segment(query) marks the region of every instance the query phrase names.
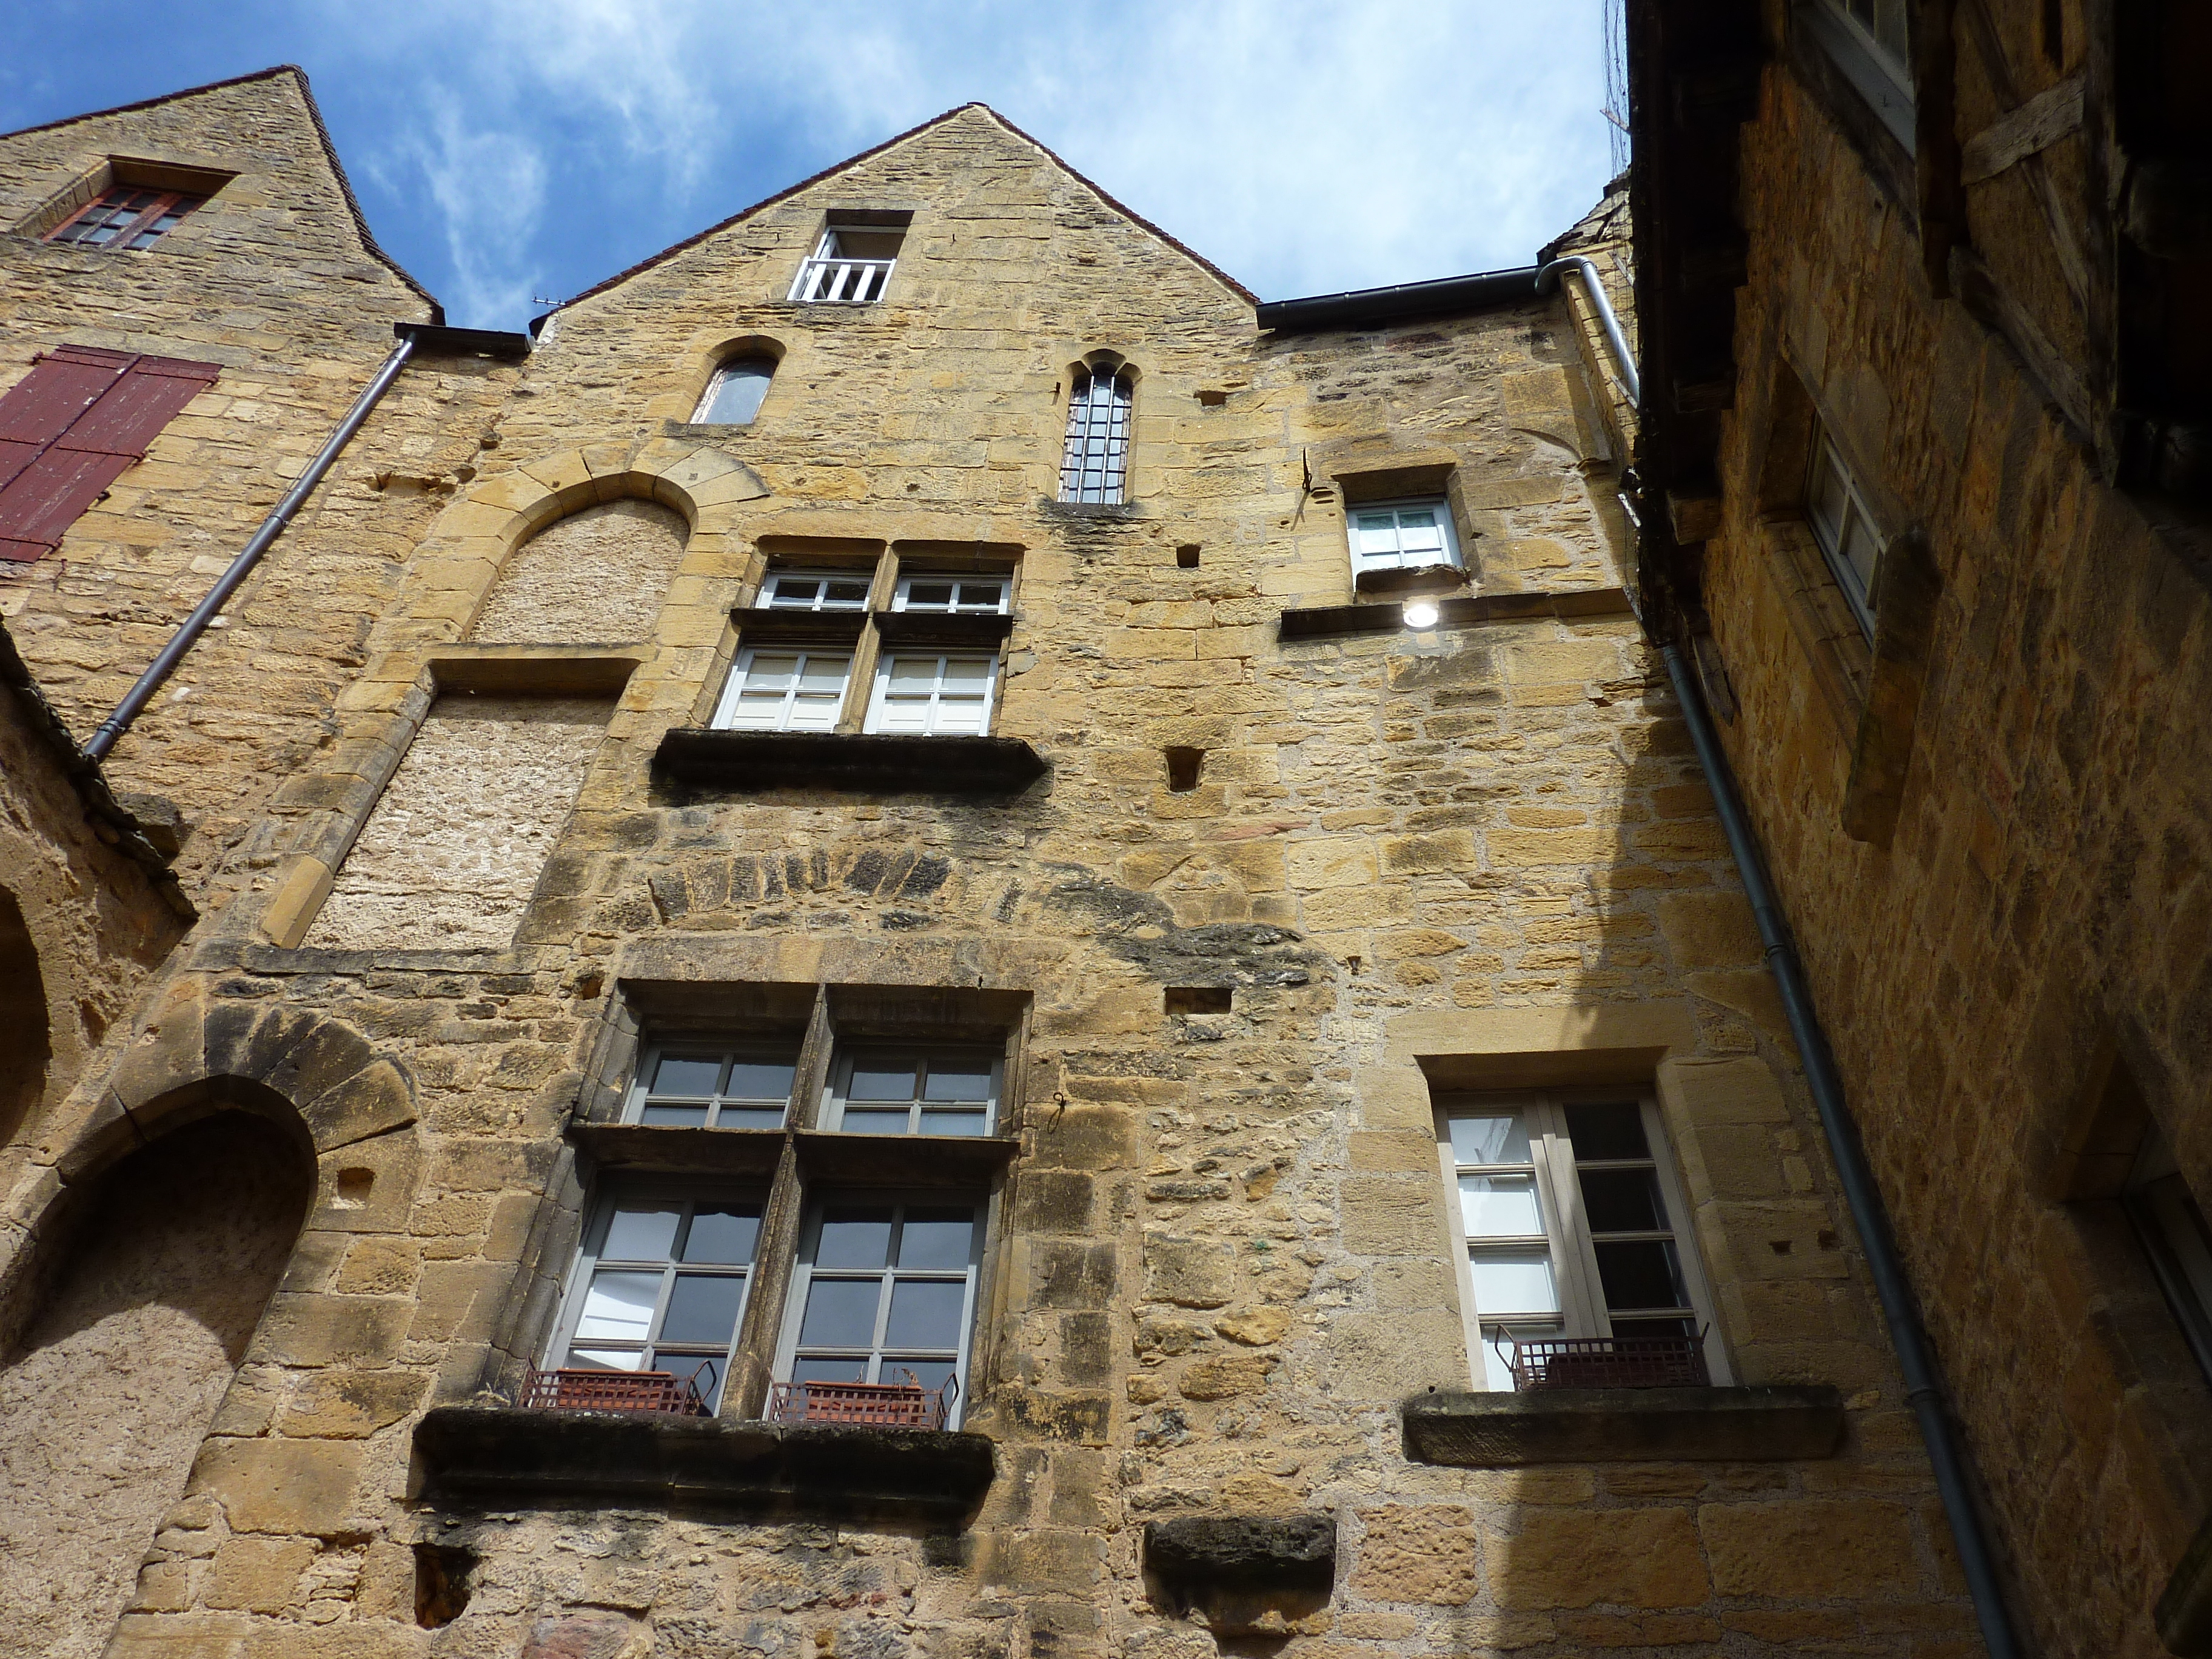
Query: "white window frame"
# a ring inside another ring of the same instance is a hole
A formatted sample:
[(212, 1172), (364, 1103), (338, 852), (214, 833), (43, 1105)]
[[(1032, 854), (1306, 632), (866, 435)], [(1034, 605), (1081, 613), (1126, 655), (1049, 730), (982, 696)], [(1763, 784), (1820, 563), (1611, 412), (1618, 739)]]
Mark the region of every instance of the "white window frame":
[[(1805, 488), (1805, 520), (1864, 635), (1870, 641), (1874, 635), (1882, 564), (1887, 545), (1851, 467), (1823, 425), (1815, 422)], [(1871, 576), (1863, 576), (1845, 554), (1854, 530), (1862, 530), (1875, 550)], [(1841, 517), (1831, 523), (1820, 507), (1824, 477), (1832, 475), (1842, 489), (1844, 502)]]
[[(567, 1368), (573, 1351), (582, 1348), (637, 1353), (640, 1363), (628, 1370), (662, 1370), (688, 1382), (702, 1360), (716, 1366), (713, 1387), (701, 1390), (712, 1412), (718, 1413), (750, 1304), (750, 1294), (759, 1272), (769, 1194), (757, 1187), (724, 1187), (664, 1182), (631, 1182), (613, 1185), (595, 1195), (587, 1224), (576, 1252), (545, 1352), (544, 1370)], [(717, 1352), (704, 1343), (664, 1343), (659, 1339), (678, 1276), (683, 1273), (744, 1279), (728, 1343)], [(662, 1280), (644, 1339), (578, 1336), (593, 1277), (603, 1267), (611, 1273), (659, 1271)], [(759, 1209), (751, 1258), (744, 1264), (685, 1263), (678, 1253), (688, 1241), (690, 1226), (699, 1208), (721, 1206)], [(682, 1213), (668, 1255), (659, 1261), (609, 1257), (604, 1251), (617, 1210), (625, 1206), (676, 1206)]]
[(1799, 0), (1800, 13), (1806, 15), (1831, 60), (1872, 108), (1877, 118), (1909, 154), (1916, 149), (1915, 95), (1911, 54), (1913, 0), (1871, 0), (1876, 9), (1893, 3), (1900, 12), (1906, 39), (1898, 43), (1886, 42), (1876, 29), (1855, 14), (1850, 0)]
[[(710, 376), (695, 410), (692, 423), (738, 428), (750, 425), (757, 418), (772, 386), (778, 366), (774, 359), (757, 354), (740, 353), (719, 364)], [(741, 421), (710, 421), (708, 416), (725, 383), (739, 370), (757, 368), (764, 366), (768, 373), (762, 378), (761, 395), (751, 413)]]
[(840, 233), (885, 234), (898, 228), (903, 240), (904, 228), (833, 223), (826, 226), (812, 255), (802, 262), (788, 297), (791, 301), (811, 304), (865, 305), (880, 302), (896, 264), (896, 256), (885, 259), (850, 257), (837, 251)]
[[(717, 730), (833, 732), (850, 695), (854, 647), (847, 644), (826, 648), (800, 645), (770, 644), (741, 649), (734, 659), (711, 726)], [(733, 720), (744, 686), (757, 656), (794, 656), (799, 660), (775, 722), (749, 721), (740, 725)], [(799, 706), (799, 692), (809, 660), (816, 657), (842, 657), (846, 667), (827, 722), (793, 724), (791, 717)]]
[[(645, 1045), (626, 1097), (622, 1121), (645, 1125), (647, 1105), (665, 1103), (702, 1105), (706, 1110), (702, 1127), (782, 1128), (789, 1122), (791, 1101), (796, 1091), (800, 1042), (795, 1036), (787, 1042), (672, 1037)], [(766, 1097), (732, 1096), (726, 1091), (733, 1064), (744, 1061), (791, 1066), (794, 1084), (777, 1105), (778, 1119), (775, 1123), (726, 1125), (721, 1122), (726, 1110), (766, 1111)], [(716, 1087), (705, 1097), (654, 1093), (653, 1087), (664, 1059), (711, 1061), (719, 1066)]]
[[(1001, 615), (1009, 611), (1012, 583), (1011, 574), (998, 573), (949, 573), (915, 571), (900, 574), (894, 594), (893, 610), (902, 612), (910, 611), (921, 614)], [(950, 582), (955, 586), (955, 599), (947, 605), (914, 604), (910, 590), (915, 583)], [(987, 582), (996, 584), (999, 596), (994, 605), (979, 605), (963, 603), (959, 596), (959, 584), (978, 584)]]
[[(921, 732), (902, 732), (897, 735), (988, 735), (994, 716), (1000, 655), (995, 651), (903, 645), (886, 647), (878, 658), (864, 730), (872, 733), (883, 731), (891, 674), (897, 661), (935, 658), (937, 665), (928, 702), (928, 714)], [(954, 660), (986, 663), (985, 688), (980, 724), (976, 731), (945, 734), (938, 728), (947, 665)]]
[[(886, 1328), (891, 1297), (890, 1286), (901, 1278), (951, 1283), (957, 1276), (965, 1284), (957, 1346), (949, 1352), (941, 1349), (927, 1357), (940, 1364), (949, 1358), (958, 1385), (945, 1426), (958, 1428), (967, 1405), (982, 1252), (990, 1218), (990, 1200), (987, 1192), (958, 1188), (937, 1191), (838, 1190), (811, 1197), (805, 1217), (772, 1371), (775, 1382), (789, 1382), (799, 1356), (799, 1338), (811, 1289), (816, 1277), (856, 1279), (874, 1277), (886, 1287), (879, 1291), (872, 1344), (867, 1352), (848, 1346), (810, 1354), (809, 1358), (866, 1358), (865, 1382), (903, 1382), (894, 1357), (886, 1375)], [(817, 1269), (823, 1213), (832, 1207), (892, 1207), (896, 1219), (887, 1265), (880, 1269)], [(901, 1269), (895, 1265), (900, 1230), (911, 1209), (969, 1207), (973, 1215), (969, 1261), (963, 1274), (949, 1269)]]
[[(1435, 1101), (1435, 1127), (1455, 1251), (1455, 1267), (1474, 1389), (1509, 1392), (1513, 1385), (1500, 1350), (1510, 1352), (1510, 1342), (1492, 1336), (1503, 1331), (1528, 1337), (1599, 1338), (1613, 1335), (1596, 1257), (1597, 1239), (1587, 1224), (1565, 1109), (1570, 1105), (1636, 1103), (1669, 1227), (1662, 1233), (1603, 1236), (1606, 1242), (1671, 1237), (1689, 1305), (1650, 1316), (1688, 1318), (1702, 1334), (1708, 1373), (1717, 1385), (1731, 1380), (1709, 1281), (1703, 1268), (1689, 1210), (1656, 1101), (1647, 1091), (1595, 1089), (1442, 1095)], [(1559, 1307), (1557, 1313), (1486, 1316), (1477, 1304), (1471, 1257), (1485, 1247), (1503, 1251), (1547, 1249)], [(1469, 1236), (1466, 1231), (1460, 1183), (1462, 1175), (1529, 1175), (1544, 1231), (1524, 1236)], [(1531, 1160), (1522, 1164), (1460, 1164), (1455, 1158), (1449, 1125), (1454, 1117), (1496, 1116), (1519, 1114), (1528, 1127)], [(1639, 1167), (1644, 1160), (1588, 1160), (1593, 1170)]]
[[(1447, 497), (1437, 495), (1347, 503), (1345, 507), (1346, 542), (1355, 576), (1372, 571), (1463, 568), (1453, 514)], [(1409, 509), (1433, 512), (1443, 543), (1443, 556), (1410, 558), (1402, 546), (1404, 526), (1396, 517)], [(1364, 553), (1360, 545), (1359, 514), (1391, 511), (1394, 536), (1401, 544), (1388, 555)]]
[[(906, 1133), (921, 1139), (965, 1139), (994, 1135), (1001, 1109), (1005, 1073), (1004, 1054), (971, 1045), (909, 1043), (864, 1045), (838, 1051), (827, 1083), (821, 1117), (823, 1129), (846, 1133), (845, 1113), (854, 1068), (862, 1060), (908, 1062), (917, 1066), (917, 1093), (908, 1109)], [(965, 1068), (987, 1061), (990, 1068), (990, 1091), (976, 1136), (925, 1136), (921, 1127), (928, 1067), (935, 1060), (955, 1062)], [(879, 1133), (884, 1131), (871, 1127), (848, 1132)], [(875, 1103), (879, 1109), (894, 1103)]]
[[(763, 580), (755, 599), (753, 609), (811, 612), (864, 612), (869, 609), (874, 577), (872, 570), (864, 571), (831, 568), (793, 567), (771, 568)], [(822, 592), (808, 604), (781, 603), (775, 597), (778, 584), (785, 580), (821, 581), (824, 586)], [(828, 585), (832, 582), (858, 582), (864, 590), (860, 599), (832, 599), (828, 597)]]

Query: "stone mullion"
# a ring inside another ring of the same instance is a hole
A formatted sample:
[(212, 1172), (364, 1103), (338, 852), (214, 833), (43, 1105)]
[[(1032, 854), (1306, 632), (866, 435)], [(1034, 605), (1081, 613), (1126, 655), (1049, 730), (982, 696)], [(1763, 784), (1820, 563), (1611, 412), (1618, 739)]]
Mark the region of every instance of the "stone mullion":
[(764, 1214), (755, 1260), (754, 1280), (724, 1395), (720, 1416), (757, 1419), (764, 1414), (784, 1304), (795, 1263), (805, 1197), (793, 1138), (787, 1132)]

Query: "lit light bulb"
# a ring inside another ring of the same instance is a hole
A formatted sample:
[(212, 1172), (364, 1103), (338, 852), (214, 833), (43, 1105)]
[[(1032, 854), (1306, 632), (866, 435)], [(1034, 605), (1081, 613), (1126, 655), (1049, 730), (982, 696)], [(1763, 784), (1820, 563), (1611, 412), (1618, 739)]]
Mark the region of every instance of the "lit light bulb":
[(1434, 626), (1439, 618), (1439, 607), (1434, 598), (1425, 595), (1417, 595), (1406, 599), (1402, 607), (1402, 618), (1407, 627), (1415, 629), (1425, 629)]

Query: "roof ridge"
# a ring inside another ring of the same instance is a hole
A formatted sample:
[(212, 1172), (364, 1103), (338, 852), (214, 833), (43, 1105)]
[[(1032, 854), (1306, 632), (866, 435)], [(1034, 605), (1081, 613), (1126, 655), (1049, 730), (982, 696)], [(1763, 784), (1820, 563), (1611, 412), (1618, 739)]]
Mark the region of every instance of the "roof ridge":
[(1011, 135), (1027, 143), (1121, 216), (1185, 256), (1246, 301), (1256, 306), (1258, 297), (1224, 271), (1150, 221), (1133, 211), (1038, 140), (1007, 119), (983, 100), (971, 100), (857, 153), (684, 238), (588, 288), (531, 320), (533, 333), (559, 311), (605, 292), (763, 211), (970, 110), (979, 111)]
[(145, 110), (204, 94), (288, 75), (295, 77), (308, 115), (365, 251), (388, 269), (431, 308), (431, 323), (442, 325), (446, 315), (441, 302), (380, 246), (370, 228), (315, 99), (307, 73), (301, 66), (289, 63), (114, 106), (78, 113), (0, 134), (0, 140), (54, 130), (80, 122)]

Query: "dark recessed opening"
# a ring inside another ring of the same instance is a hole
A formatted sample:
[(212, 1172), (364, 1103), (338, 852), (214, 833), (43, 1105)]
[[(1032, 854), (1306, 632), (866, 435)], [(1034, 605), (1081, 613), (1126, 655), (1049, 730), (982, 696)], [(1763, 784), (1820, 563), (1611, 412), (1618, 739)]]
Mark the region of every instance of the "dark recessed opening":
[(1167, 766), (1169, 787), (1171, 792), (1186, 793), (1194, 790), (1199, 783), (1205, 750), (1193, 747), (1170, 746), (1164, 750)]
[(468, 1549), (419, 1543), (414, 1546), (416, 1616), (420, 1627), (437, 1629), (453, 1622), (466, 1608), (471, 1593), (470, 1578), (477, 1565), (477, 1556)]
[(372, 1170), (360, 1167), (348, 1167), (338, 1171), (335, 1182), (337, 1207), (344, 1208), (361, 1207), (367, 1203), (374, 1187), (374, 1173)]
[(1231, 1011), (1232, 988), (1224, 987), (1171, 987), (1166, 988), (1164, 995), (1165, 1012), (1170, 1014), (1225, 1013)]
[(1203, 406), (1210, 408), (1221, 406), (1225, 403), (1228, 394), (1225, 390), (1209, 388), (1198, 390), (1195, 394), (1198, 402)]
[(1199, 567), (1200, 556), (1200, 546), (1197, 544), (1180, 544), (1176, 550), (1177, 565), (1182, 568), (1195, 568)]

